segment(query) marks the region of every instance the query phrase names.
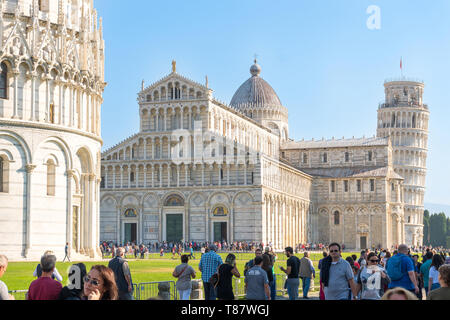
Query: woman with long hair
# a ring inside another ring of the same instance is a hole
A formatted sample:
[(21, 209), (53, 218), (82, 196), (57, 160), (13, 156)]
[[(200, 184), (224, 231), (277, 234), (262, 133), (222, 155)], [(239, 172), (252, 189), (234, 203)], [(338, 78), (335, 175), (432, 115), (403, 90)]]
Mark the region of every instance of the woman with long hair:
[(432, 262), (430, 266), (429, 273), (429, 286), (428, 284), (429, 291), (434, 290), (440, 288), (439, 280), (438, 279), (439, 273), (438, 271), (440, 266), (444, 264), (444, 262), (440, 254), (435, 254), (434, 256), (433, 254)]
[(274, 281), (273, 272), (273, 268), (270, 256), (268, 254), (264, 254), (262, 255), (263, 261), (262, 268), (265, 272), (266, 271), (269, 283), (269, 284)]
[(93, 265), (89, 273), (84, 277), (84, 285), (82, 291), (76, 300), (118, 300), (118, 291), (117, 286), (115, 280), (114, 272), (109, 268), (103, 265)]
[(375, 252), (370, 252), (367, 257), (367, 265), (361, 268), (356, 282), (357, 284), (357, 292), (361, 291), (360, 298), (362, 300), (380, 300), (384, 293), (384, 290), (391, 281), (386, 271), (379, 263), (379, 259)]
[(217, 298), (220, 300), (234, 300), (234, 296), (233, 292), (232, 281), (233, 275), (240, 279), (240, 274), (236, 266), (236, 256), (233, 254), (229, 254), (226, 258), (225, 263), (219, 266), (218, 270), (219, 280), (216, 287), (217, 291)]

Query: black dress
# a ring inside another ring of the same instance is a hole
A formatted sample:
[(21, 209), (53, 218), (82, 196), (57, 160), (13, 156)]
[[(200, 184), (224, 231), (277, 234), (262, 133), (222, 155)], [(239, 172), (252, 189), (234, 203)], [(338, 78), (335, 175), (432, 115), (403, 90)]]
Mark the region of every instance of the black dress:
[(219, 281), (217, 287), (216, 286), (217, 292), (217, 298), (223, 300), (234, 300), (234, 297), (232, 283), (232, 279), (233, 275), (231, 271), (234, 267), (228, 264), (222, 264), (219, 268), (218, 272), (219, 274)]

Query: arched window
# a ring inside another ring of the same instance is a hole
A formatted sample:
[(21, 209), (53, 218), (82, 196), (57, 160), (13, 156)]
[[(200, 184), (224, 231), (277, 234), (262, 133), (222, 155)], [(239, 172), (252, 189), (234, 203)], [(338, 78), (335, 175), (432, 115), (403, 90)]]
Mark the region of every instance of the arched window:
[(335, 225), (339, 225), (340, 223), (340, 213), (337, 211), (335, 211), (334, 214), (334, 223)]
[(39, 7), (39, 11), (48, 12), (49, 12), (49, 0), (39, 0), (38, 3)]
[(8, 78), (7, 73), (8, 75), (8, 69), (5, 63), (1, 63), (0, 68), (0, 99), (8, 99)]
[(0, 157), (0, 192), (2, 193), (6, 193), (8, 192), (9, 180), (9, 163), (7, 159), (1, 156)]
[(345, 152), (345, 162), (349, 162), (349, 152)]
[(171, 195), (173, 196), (168, 197), (164, 204), (164, 206), (184, 206), (184, 201), (180, 196), (176, 195)]
[(327, 152), (323, 153), (323, 163), (327, 163), (327, 159), (328, 161), (327, 157), (327, 153), (325, 153)]
[(55, 194), (55, 175), (56, 167), (54, 161), (51, 159), (50, 158), (47, 162), (47, 195), (50, 196), (54, 196)]

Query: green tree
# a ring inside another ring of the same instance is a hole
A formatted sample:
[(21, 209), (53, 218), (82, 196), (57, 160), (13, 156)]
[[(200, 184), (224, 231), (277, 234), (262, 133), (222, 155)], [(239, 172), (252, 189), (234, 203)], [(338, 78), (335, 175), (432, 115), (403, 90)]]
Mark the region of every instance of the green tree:
[(423, 228), (423, 241), (424, 245), (430, 245), (430, 215), (428, 210), (425, 210), (424, 212), (423, 223), (424, 227)]
[(447, 219), (444, 213), (440, 213), (438, 214), (434, 214), (430, 216), (430, 241), (431, 245), (435, 247), (440, 246), (446, 246), (447, 226)]

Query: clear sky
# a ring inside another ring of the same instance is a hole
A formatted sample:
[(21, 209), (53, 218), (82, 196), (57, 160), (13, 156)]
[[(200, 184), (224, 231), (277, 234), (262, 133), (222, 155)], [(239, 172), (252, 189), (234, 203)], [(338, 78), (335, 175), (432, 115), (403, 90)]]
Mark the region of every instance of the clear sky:
[[(404, 75), (425, 81), (424, 101), (431, 108), (427, 187), (425, 202), (450, 204), (450, 171), (448, 166), (450, 157), (450, 85), (450, 0), (423, 1), (419, 0), (288, 0), (279, 1), (267, 0), (165, 1), (143, 0), (124, 1), (114, 0), (94, 0), (94, 4), (103, 20), (106, 55), (106, 86), (102, 114), (102, 133), (105, 150), (139, 131), (138, 105), (136, 100), (143, 78), (148, 85), (171, 73), (171, 59), (177, 60), (177, 72), (197, 82), (204, 83), (207, 74), (216, 99), (229, 103), (235, 91), (250, 76), (249, 69), (256, 53), (262, 69), (261, 76), (270, 83), (289, 112), (290, 136), (293, 140), (372, 136), (376, 133), (378, 103), (384, 99), (384, 79), (400, 76), (400, 57), (403, 57)], [(366, 23), (370, 16), (366, 11), (371, 4), (380, 7), (380, 29), (369, 30)]]

